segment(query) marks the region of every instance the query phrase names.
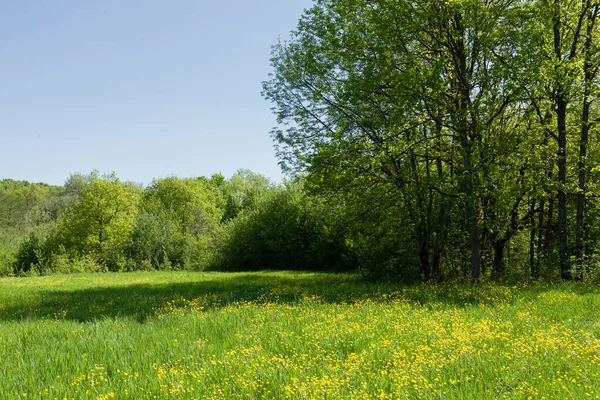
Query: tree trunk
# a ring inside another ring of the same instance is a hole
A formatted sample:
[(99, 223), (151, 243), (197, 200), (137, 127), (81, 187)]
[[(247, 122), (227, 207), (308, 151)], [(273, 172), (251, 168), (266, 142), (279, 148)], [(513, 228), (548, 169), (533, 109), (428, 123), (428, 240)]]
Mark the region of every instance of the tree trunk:
[(472, 280), (477, 281), (481, 279), (481, 260), (480, 255), (481, 245), (481, 241), (478, 223), (478, 215), (474, 193), (474, 183), (473, 174), (474, 176), (471, 147), (467, 138), (463, 140), (463, 179), (463, 191), (465, 195), (465, 205), (468, 228), (470, 240), (470, 253), (471, 276)]
[(585, 230), (586, 192), (587, 188), (586, 181), (586, 162), (588, 141), (589, 129), (589, 111), (590, 103), (584, 99), (583, 120), (583, 125), (581, 129), (578, 169), (578, 186), (577, 203), (576, 226), (576, 261), (578, 268), (578, 274), (580, 279), (582, 274), (585, 242)]
[[(436, 235), (434, 239), (432, 266), (432, 276), (434, 280), (439, 281), (441, 276), (442, 241), (446, 238), (444, 232), (448, 229), (446, 225), (446, 205), (444, 197), (440, 196), (438, 208), (438, 212), (436, 224)], [(441, 182), (443, 179), (443, 165), (441, 157), (437, 155), (436, 160), (436, 167), (438, 180)], [(439, 146), (442, 141), (441, 137), (442, 125), (438, 117), (436, 120), (436, 135)], [(442, 153), (441, 149), (438, 149), (440, 154)]]
[(530, 235), (529, 248), (530, 268), (530, 272), (532, 277), (536, 276), (536, 272), (535, 241), (536, 237), (535, 216), (535, 200), (532, 200), (531, 205), (530, 211), (531, 215), (530, 216)]
[[(417, 190), (416, 197), (416, 201), (414, 206), (415, 240), (417, 244), (420, 267), (421, 277), (423, 281), (429, 281), (431, 274), (431, 268), (429, 259), (430, 249), (430, 225), (429, 221), (430, 211), (426, 197), (421, 190)], [(416, 185), (420, 188), (419, 170), (417, 160), (415, 154), (411, 154), (410, 160), (412, 171)], [(428, 163), (426, 167), (428, 174)]]
[(559, 97), (557, 105), (558, 141), (558, 181), (559, 185), (558, 192), (558, 214), (559, 246), (560, 271), (562, 279), (567, 280), (571, 279), (571, 272), (569, 260), (568, 237), (567, 202), (566, 185), (567, 161), (566, 110), (567, 102), (563, 99)]
[(578, 186), (577, 203), (576, 226), (576, 261), (578, 268), (578, 278), (582, 279), (584, 259), (585, 239), (585, 226), (587, 179), (587, 154), (590, 126), (590, 110), (591, 102), (589, 98), (590, 87), (595, 74), (591, 62), (591, 58), (592, 32), (598, 12), (600, 6), (596, 5), (590, 12), (587, 23), (586, 35), (586, 39), (584, 43), (584, 90), (582, 114), (578, 168)]
[[(566, 124), (568, 100), (566, 94), (568, 88), (564, 87), (564, 82), (561, 81), (562, 77), (557, 76), (555, 92), (555, 111), (557, 119), (557, 135), (558, 147), (557, 151), (558, 173), (558, 218), (559, 240), (559, 261), (561, 277), (566, 280), (571, 279), (571, 273), (569, 264), (567, 206), (566, 182), (567, 164), (567, 131)], [(554, 52), (558, 61), (563, 61), (561, 33), (563, 26), (561, 19), (561, 4), (556, 0), (554, 1), (555, 11), (553, 24), (554, 46)]]
[(550, 197), (549, 202), (547, 217), (545, 232), (545, 239), (544, 248), (545, 254), (544, 256), (546, 260), (550, 260), (550, 253), (551, 245), (553, 237), (554, 229), (554, 205), (555, 201), (553, 197)]
[(532, 272), (532, 278), (535, 279), (539, 278), (539, 276), (541, 265), (541, 259), (544, 253), (543, 245), (544, 235), (544, 220), (545, 204), (545, 200), (543, 197), (540, 202), (540, 208), (538, 212), (538, 231), (537, 246), (535, 268)]
[(494, 276), (497, 278), (503, 275), (504, 271), (504, 252), (507, 241), (503, 240), (499, 240), (493, 242), (492, 246), (494, 251), (494, 255), (493, 266)]
[(422, 277), (425, 282), (429, 281), (431, 277), (431, 268), (429, 258), (429, 241), (426, 235), (423, 235), (423, 240), (420, 247), (419, 252), (419, 258), (421, 266), (422, 273)]
[(465, 43), (465, 29), (462, 23), (462, 15), (456, 14), (454, 18), (454, 50), (456, 54), (455, 61), (458, 74), (455, 84), (458, 90), (459, 96), (457, 100), (457, 129), (463, 154), (462, 186), (465, 197), (465, 204), (467, 221), (470, 240), (470, 253), (471, 277), (473, 281), (479, 281), (481, 277), (481, 263), (480, 254), (481, 246), (478, 222), (478, 212), (474, 192), (474, 178), (475, 172), (473, 162), (473, 149), (475, 128), (469, 125), (468, 117), (469, 113), (471, 92), (469, 74), (467, 68), (467, 51)]

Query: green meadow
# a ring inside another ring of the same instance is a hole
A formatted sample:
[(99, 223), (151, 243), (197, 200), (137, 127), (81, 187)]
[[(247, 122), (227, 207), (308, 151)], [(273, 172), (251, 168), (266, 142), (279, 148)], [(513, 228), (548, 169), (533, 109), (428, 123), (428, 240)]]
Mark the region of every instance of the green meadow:
[(82, 274), (0, 279), (0, 397), (4, 399), (28, 398), (71, 399), (464, 399), (484, 398), (515, 399), (600, 398), (600, 295), (597, 289), (573, 284), (504, 286), (495, 284), (469, 285), (403, 285), (367, 283), (355, 275), (278, 272), (242, 273), (140, 272), (112, 274)]

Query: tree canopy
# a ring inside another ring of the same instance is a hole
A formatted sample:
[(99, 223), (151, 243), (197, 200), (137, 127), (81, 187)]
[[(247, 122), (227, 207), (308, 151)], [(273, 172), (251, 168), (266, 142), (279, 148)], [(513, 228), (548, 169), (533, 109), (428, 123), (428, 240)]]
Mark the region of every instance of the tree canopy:
[(61, 243), (72, 251), (85, 254), (93, 254), (99, 261), (103, 262), (122, 251), (132, 233), (141, 197), (140, 190), (135, 186), (121, 182), (115, 174), (101, 176), (97, 173), (93, 173), (86, 184), (81, 188), (78, 200), (69, 206), (62, 215), (58, 225), (57, 237)]
[[(471, 277), (477, 281), (489, 265), (498, 276), (505, 270), (505, 251), (527, 227), (531, 233), (531, 273), (538, 274), (539, 263), (552, 257), (549, 243), (558, 240), (560, 269), (563, 278), (571, 278), (571, 255), (576, 256), (581, 274), (585, 233), (584, 214), (588, 176), (597, 161), (588, 157), (589, 136), (597, 121), (598, 3), (585, 0), (581, 2), (551, 1), (480, 0), (435, 2), (425, 0), (394, 2), (382, 0), (369, 1), (321, 0), (305, 12), (288, 41), (275, 44), (272, 55), (273, 74), (263, 85), (263, 96), (272, 101), (279, 125), (273, 132), (282, 164), (288, 171), (307, 173), (307, 179), (319, 192), (356, 193), (393, 192), (384, 205), (410, 225), (423, 279), (440, 276), (443, 261), (448, 274), (458, 266), (449, 260), (464, 249), (460, 270), (468, 263)], [(576, 219), (577, 252), (568, 246), (568, 217)], [(568, 195), (578, 195), (577, 206), (568, 210)], [(567, 157), (567, 150), (579, 145), (579, 157)]]

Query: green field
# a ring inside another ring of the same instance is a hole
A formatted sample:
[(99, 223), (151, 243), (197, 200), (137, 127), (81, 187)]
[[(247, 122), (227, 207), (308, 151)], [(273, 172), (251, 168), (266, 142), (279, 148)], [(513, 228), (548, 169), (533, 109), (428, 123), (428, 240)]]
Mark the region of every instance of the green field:
[(567, 285), (554, 286), (446, 285), (401, 286), (363, 283), (358, 276), (284, 273), (204, 273), (164, 272), (156, 273), (98, 274), (0, 279), (0, 398), (135, 399), (158, 398), (288, 399), (505, 398), (600, 398), (600, 294), (596, 288)]

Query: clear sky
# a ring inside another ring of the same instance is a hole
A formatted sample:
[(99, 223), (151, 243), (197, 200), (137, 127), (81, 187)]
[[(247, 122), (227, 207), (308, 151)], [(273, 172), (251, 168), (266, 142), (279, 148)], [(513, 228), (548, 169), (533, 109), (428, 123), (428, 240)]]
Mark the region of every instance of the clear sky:
[(294, 28), (304, 8), (311, 7), (311, 0), (233, 0), (219, 1), (197, 0), (0, 0), (0, 177), (61, 185), (72, 172), (116, 172), (121, 179), (147, 184), (152, 178), (175, 175), (183, 177), (223, 173), (227, 178), (240, 168), (247, 168), (276, 180), (282, 178), (269, 133), (276, 122), (270, 111), (271, 105), (260, 96), (261, 83), (270, 71), (270, 46)]

